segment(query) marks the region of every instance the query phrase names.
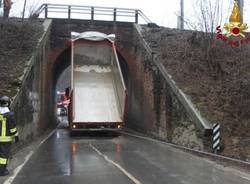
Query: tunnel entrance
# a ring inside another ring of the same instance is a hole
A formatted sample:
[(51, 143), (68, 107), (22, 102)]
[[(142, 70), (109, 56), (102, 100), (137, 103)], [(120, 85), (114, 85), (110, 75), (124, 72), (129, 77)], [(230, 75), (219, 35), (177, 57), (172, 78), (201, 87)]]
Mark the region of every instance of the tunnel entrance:
[[(67, 117), (68, 109), (66, 114), (63, 109), (62, 110), (60, 105), (60, 111), (59, 109), (58, 102), (62, 102), (65, 92), (66, 88), (69, 88), (71, 83), (71, 66), (70, 68), (71, 60), (71, 47), (67, 47), (57, 58), (54, 62), (52, 71), (53, 83), (52, 89), (53, 93), (52, 96), (54, 104), (53, 103), (54, 109), (54, 119), (59, 120), (58, 122), (62, 122), (63, 120), (64, 127), (68, 125), (68, 123), (64, 123), (69, 119)], [(128, 65), (126, 61), (122, 56), (117, 50), (117, 54), (119, 61), (119, 62), (126, 87), (128, 86), (129, 73), (129, 69)]]
[(60, 54), (54, 62), (53, 68), (52, 71), (52, 79), (53, 77), (52, 90), (53, 94), (52, 95), (53, 108), (54, 112), (53, 111), (55, 121), (58, 122), (63, 122), (63, 127), (67, 127), (67, 104), (64, 104), (65, 99), (65, 95), (66, 87), (67, 89), (70, 85), (70, 55), (71, 57), (70, 51), (71, 51), (70, 47), (68, 47)]

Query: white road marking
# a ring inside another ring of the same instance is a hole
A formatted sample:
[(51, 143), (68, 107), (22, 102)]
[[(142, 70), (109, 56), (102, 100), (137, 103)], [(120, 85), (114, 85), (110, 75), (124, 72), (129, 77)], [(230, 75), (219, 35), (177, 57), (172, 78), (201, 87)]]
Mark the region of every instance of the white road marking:
[(130, 179), (136, 184), (143, 184), (138, 180), (131, 174), (127, 171), (121, 166), (117, 163), (112, 160), (110, 160), (107, 156), (103, 154), (95, 147), (91, 144), (89, 144), (91, 148), (97, 152), (100, 156), (104, 157), (105, 160), (110, 163), (117, 167), (121, 172), (122, 172)]
[(243, 178), (250, 181), (250, 178), (246, 176), (240, 176)]
[(3, 184), (11, 184), (17, 175), (20, 171), (30, 158), (33, 154), (35, 152), (31, 151), (30, 152), (25, 158), (24, 162), (15, 169), (14, 168), (14, 172), (12, 176), (5, 180)]
[(34, 151), (30, 151), (28, 155), (25, 157), (24, 162), (15, 169), (14, 168), (13, 175), (9, 177), (5, 180), (3, 184), (12, 184), (12, 183), (18, 174), (21, 170), (31, 157), (34, 153), (36, 149), (37, 150), (47, 139), (53, 135), (56, 130), (56, 129), (54, 130), (46, 137), (40, 142), (38, 146)]

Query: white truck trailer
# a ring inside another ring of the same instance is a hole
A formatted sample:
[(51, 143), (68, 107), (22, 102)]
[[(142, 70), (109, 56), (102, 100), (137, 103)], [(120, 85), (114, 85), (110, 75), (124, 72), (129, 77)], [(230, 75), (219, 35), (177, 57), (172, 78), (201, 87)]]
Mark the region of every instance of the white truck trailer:
[(69, 111), (69, 123), (71, 132), (87, 130), (120, 130), (123, 126), (127, 103), (127, 92), (114, 43), (115, 35), (108, 35), (98, 32), (91, 32), (77, 33), (73, 32), (71, 36), (71, 85)]

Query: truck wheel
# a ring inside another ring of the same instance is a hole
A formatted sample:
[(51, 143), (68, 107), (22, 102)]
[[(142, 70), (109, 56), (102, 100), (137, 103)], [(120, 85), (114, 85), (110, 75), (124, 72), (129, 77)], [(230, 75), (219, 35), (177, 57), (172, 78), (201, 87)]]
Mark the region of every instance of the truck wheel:
[(106, 133), (108, 134), (107, 135), (111, 137), (118, 137), (122, 134), (118, 131), (110, 131)]

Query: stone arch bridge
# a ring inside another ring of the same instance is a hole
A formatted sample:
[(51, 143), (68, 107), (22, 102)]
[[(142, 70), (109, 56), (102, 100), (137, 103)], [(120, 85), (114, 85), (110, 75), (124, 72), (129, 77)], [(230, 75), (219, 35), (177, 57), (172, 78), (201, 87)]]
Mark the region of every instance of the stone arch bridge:
[[(186, 146), (190, 140), (188, 136), (180, 140), (176, 141), (178, 135), (174, 132), (181, 130), (188, 135), (195, 134), (195, 145), (200, 149), (210, 149), (209, 140), (210, 126), (199, 114), (191, 103), (177, 86), (168, 74), (166, 70), (147, 44), (143, 38), (141, 32), (140, 17), (144, 22), (144, 26), (148, 26), (157, 29), (157, 25), (152, 23), (140, 10), (94, 7), (76, 7), (68, 5), (57, 5), (43, 4), (33, 16), (45, 17), (44, 22), (45, 32), (38, 45), (36, 53), (31, 58), (24, 77), (22, 87), (13, 104), (19, 122), (21, 134), (23, 139), (29, 138), (57, 125), (55, 110), (55, 90), (56, 83), (60, 75), (70, 64), (70, 46), (69, 41), (71, 32), (97, 31), (109, 34), (115, 33), (116, 37), (116, 45), (123, 73), (128, 91), (128, 115), (125, 123), (127, 127), (136, 130), (152, 135), (161, 139), (184, 145)], [(78, 10), (88, 11), (89, 19), (83, 19), (73, 18)], [(110, 20), (99, 20), (95, 18), (105, 13), (109, 12)], [(131, 21), (119, 21), (119, 14), (124, 15), (124, 12)], [(57, 8), (64, 13), (65, 18), (55, 18), (58, 12)]]

